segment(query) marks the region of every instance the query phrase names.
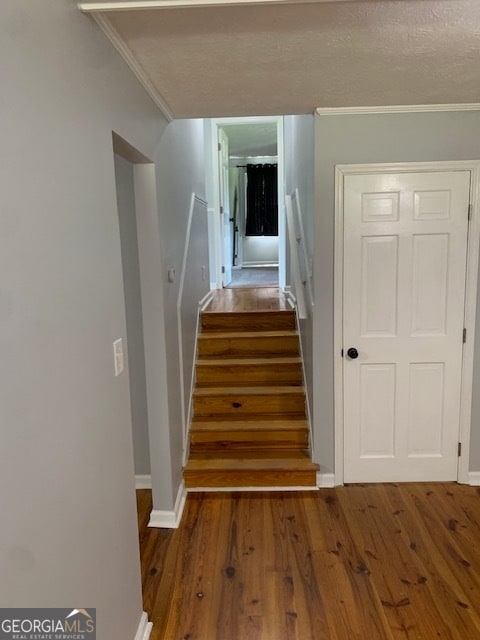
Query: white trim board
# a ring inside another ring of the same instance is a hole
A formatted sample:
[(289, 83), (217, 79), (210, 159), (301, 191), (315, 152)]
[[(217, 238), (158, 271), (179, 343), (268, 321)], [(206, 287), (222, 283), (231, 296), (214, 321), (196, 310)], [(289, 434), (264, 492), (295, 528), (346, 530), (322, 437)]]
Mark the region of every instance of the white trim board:
[[(168, 122), (173, 121), (174, 117), (171, 110), (163, 98), (157, 90), (148, 76), (136, 60), (135, 56), (122, 38), (113, 26), (107, 16), (102, 13), (92, 11), (93, 18), (125, 61), (163, 115)], [(86, 11), (83, 5), (78, 5), (82, 11)]]
[(173, 510), (152, 510), (148, 526), (150, 527), (175, 529), (179, 527), (183, 513), (187, 492), (183, 480), (179, 488)]
[(149, 640), (153, 625), (153, 623), (148, 621), (148, 617), (146, 612), (143, 612), (141, 616), (140, 620), (134, 640)]
[(78, 6), (80, 10), (87, 13), (117, 11), (158, 9), (167, 8), (217, 6), (263, 4), (296, 4), (301, 2), (316, 3), (334, 3), (361, 0), (109, 0), (105, 0), (94, 2), (79, 2)]
[(480, 471), (476, 471), (474, 472), (469, 472), (468, 477), (468, 483), (472, 486), (480, 486)]
[(400, 105), (368, 106), (336, 107), (319, 107), (315, 109), (315, 113), (320, 116), (356, 115), (377, 114), (402, 113), (434, 112), (463, 111), (476, 111), (480, 110), (480, 103), (466, 103), (462, 104), (442, 104), (420, 105)]
[(137, 490), (140, 489), (152, 489), (152, 482), (151, 475), (135, 475), (135, 487)]
[[(285, 169), (284, 148), (284, 129), (283, 116), (252, 116), (248, 117), (226, 117), (210, 118), (212, 128), (210, 141), (212, 157), (212, 185), (213, 201), (209, 210), (214, 212), (212, 223), (214, 227), (212, 234), (214, 241), (214, 247), (209, 247), (215, 254), (215, 265), (216, 289), (222, 289), (222, 276), (221, 269), (223, 261), (223, 231), (221, 227), (219, 169), (218, 147), (219, 141), (219, 129), (226, 125), (247, 125), (263, 123), (276, 123), (277, 137), (278, 176), (284, 176)], [(286, 284), (286, 234), (285, 189), (284, 180), (278, 179), (278, 268), (279, 288), (284, 288)], [(253, 263), (242, 261), (242, 266), (267, 266), (257, 262)], [(211, 279), (214, 274), (210, 274)]]
[(343, 345), (343, 263), (344, 259), (343, 244), (343, 189), (345, 175), (384, 173), (451, 171), (471, 171), (471, 187), (470, 200), (472, 207), (468, 235), (466, 277), (465, 316), (464, 325), (467, 330), (467, 340), (463, 350), (461, 398), (459, 430), (459, 440), (462, 444), (462, 454), (459, 458), (457, 480), (462, 483), (470, 483), (469, 469), (471, 422), (471, 404), (473, 381), (473, 367), (478, 270), (480, 239), (480, 161), (453, 161), (339, 165), (335, 166), (335, 233), (334, 248), (335, 252), (334, 265), (334, 388), (335, 434), (335, 485), (342, 485), (344, 481), (343, 385), (343, 361), (340, 355)]
[(332, 473), (327, 473), (317, 472), (317, 484), (318, 488), (333, 488), (335, 485), (335, 475)]
[(188, 488), (186, 492), (191, 493), (208, 492), (212, 493), (219, 492), (283, 492), (314, 491), (319, 490), (317, 486), (301, 486), (252, 486), (230, 487), (202, 487)]

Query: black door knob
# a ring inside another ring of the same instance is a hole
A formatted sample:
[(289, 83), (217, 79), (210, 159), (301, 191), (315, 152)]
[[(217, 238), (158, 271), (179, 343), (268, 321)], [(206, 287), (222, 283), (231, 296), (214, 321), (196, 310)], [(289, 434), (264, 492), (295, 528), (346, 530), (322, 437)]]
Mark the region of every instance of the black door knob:
[(347, 354), (350, 359), (357, 359), (359, 354), (357, 349), (353, 347), (352, 347), (347, 350)]

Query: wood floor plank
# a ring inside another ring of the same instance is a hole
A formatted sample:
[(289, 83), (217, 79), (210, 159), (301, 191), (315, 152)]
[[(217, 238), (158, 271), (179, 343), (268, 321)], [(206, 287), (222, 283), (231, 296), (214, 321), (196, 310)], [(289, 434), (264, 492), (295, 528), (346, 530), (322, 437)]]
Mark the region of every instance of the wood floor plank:
[[(427, 615), (424, 610), (425, 583), (419, 576), (425, 575), (425, 568), (414, 548), (400, 535), (396, 518), (384, 502), (384, 488), (380, 486), (370, 486), (366, 492), (364, 487), (353, 487), (341, 497), (343, 509), (348, 520), (351, 532), (364, 552), (368, 569), (375, 584), (386, 617), (395, 638), (404, 638), (411, 634), (417, 635), (422, 627), (425, 638), (435, 637), (438, 628), (444, 629), (445, 637), (449, 637), (449, 630), (445, 626), (439, 611), (434, 605), (430, 607)], [(395, 554), (391, 554), (392, 540), (396, 535)]]
[(452, 484), (355, 485), (311, 492), (222, 492), (189, 494), (180, 528), (172, 531), (157, 529), (156, 548), (146, 529), (148, 501), (143, 495), (138, 501), (144, 587), (144, 607), (154, 624), (151, 640), (434, 640), (474, 640), (480, 637), (480, 500), (476, 488)]
[(479, 567), (475, 567), (468, 559), (472, 550), (467, 545), (463, 545), (451, 514), (451, 505), (445, 505), (448, 519), (442, 520), (439, 501), (434, 505), (432, 499), (435, 495), (435, 490), (427, 491), (415, 485), (411, 492), (412, 503), (421, 520), (424, 527), (431, 539), (435, 540), (438, 556), (442, 558), (440, 575), (443, 576), (450, 589), (451, 600), (448, 607), (443, 606), (443, 611), (450, 616), (447, 622), (461, 620), (465, 625), (465, 633), (473, 638), (476, 634), (480, 638), (480, 618), (475, 608), (480, 588)]
[[(444, 623), (435, 629), (443, 637), (456, 639), (480, 637), (478, 622), (478, 611), (475, 611), (475, 605), (469, 605), (465, 591), (451, 569), (451, 564), (442, 550), (441, 532), (437, 522), (427, 525), (422, 512), (426, 505), (427, 495), (435, 486), (420, 485), (424, 494), (425, 505), (419, 509), (419, 503), (415, 496), (415, 485), (405, 485), (398, 487), (385, 484), (385, 491), (389, 497), (389, 503), (393, 508), (393, 513), (397, 516), (400, 535), (412, 552), (412, 562), (417, 562), (420, 569), (417, 584), (426, 588), (422, 590), (423, 600), (420, 606), (424, 609), (424, 616), (422, 620), (422, 628), (432, 624), (430, 616), (436, 610)], [(453, 543), (453, 537), (449, 535), (449, 540)]]
[(335, 600), (329, 599), (328, 613), (330, 637), (340, 640), (344, 638), (375, 638), (389, 640), (393, 638), (382, 604), (368, 566), (368, 557), (359, 541), (351, 532), (351, 526), (343, 509), (342, 497), (346, 490), (342, 487), (322, 491), (322, 501), (318, 505), (317, 519), (314, 523), (314, 532), (321, 531), (326, 543), (324, 548), (328, 550), (328, 557), (317, 555), (317, 560), (327, 562), (326, 566), (332, 579), (329, 585)]

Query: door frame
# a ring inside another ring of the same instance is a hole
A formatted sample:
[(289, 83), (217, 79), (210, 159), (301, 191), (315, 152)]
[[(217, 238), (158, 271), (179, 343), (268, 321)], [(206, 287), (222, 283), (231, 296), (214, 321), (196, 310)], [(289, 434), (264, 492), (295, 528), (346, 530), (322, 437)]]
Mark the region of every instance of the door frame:
[(212, 192), (213, 200), (211, 204), (214, 215), (214, 223), (215, 227), (213, 231), (214, 242), (215, 270), (214, 278), (217, 290), (222, 288), (223, 240), (223, 231), (221, 223), (220, 201), (219, 166), (218, 150), (219, 138), (218, 133), (220, 128), (227, 125), (238, 124), (246, 125), (260, 123), (275, 123), (277, 128), (278, 181), (278, 253), (279, 287), (285, 290), (286, 282), (286, 229), (285, 198), (284, 123), (283, 116), (254, 116), (250, 117), (228, 117), (211, 119), (212, 127), (211, 131), (212, 177)]
[(467, 331), (467, 339), (463, 349), (461, 378), (459, 440), (462, 444), (462, 452), (458, 462), (457, 479), (459, 483), (469, 484), (469, 468), (474, 351), (480, 236), (480, 160), (468, 161), (413, 162), (405, 163), (359, 164), (335, 165), (335, 224), (334, 247), (334, 407), (335, 485), (344, 485), (344, 418), (343, 411), (344, 395), (343, 372), (343, 287), (344, 247), (344, 181), (346, 176), (360, 174), (467, 171), (471, 172), (470, 198), (471, 207), (467, 243), (466, 284), (464, 326)]

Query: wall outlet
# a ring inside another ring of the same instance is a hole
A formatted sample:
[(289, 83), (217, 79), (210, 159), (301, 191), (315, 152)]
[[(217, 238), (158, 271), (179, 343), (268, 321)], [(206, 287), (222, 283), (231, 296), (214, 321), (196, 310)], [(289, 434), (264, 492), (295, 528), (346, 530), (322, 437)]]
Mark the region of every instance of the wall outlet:
[(125, 367), (124, 364), (124, 359), (123, 340), (121, 337), (113, 342), (114, 366), (115, 376), (119, 376), (123, 372)]

